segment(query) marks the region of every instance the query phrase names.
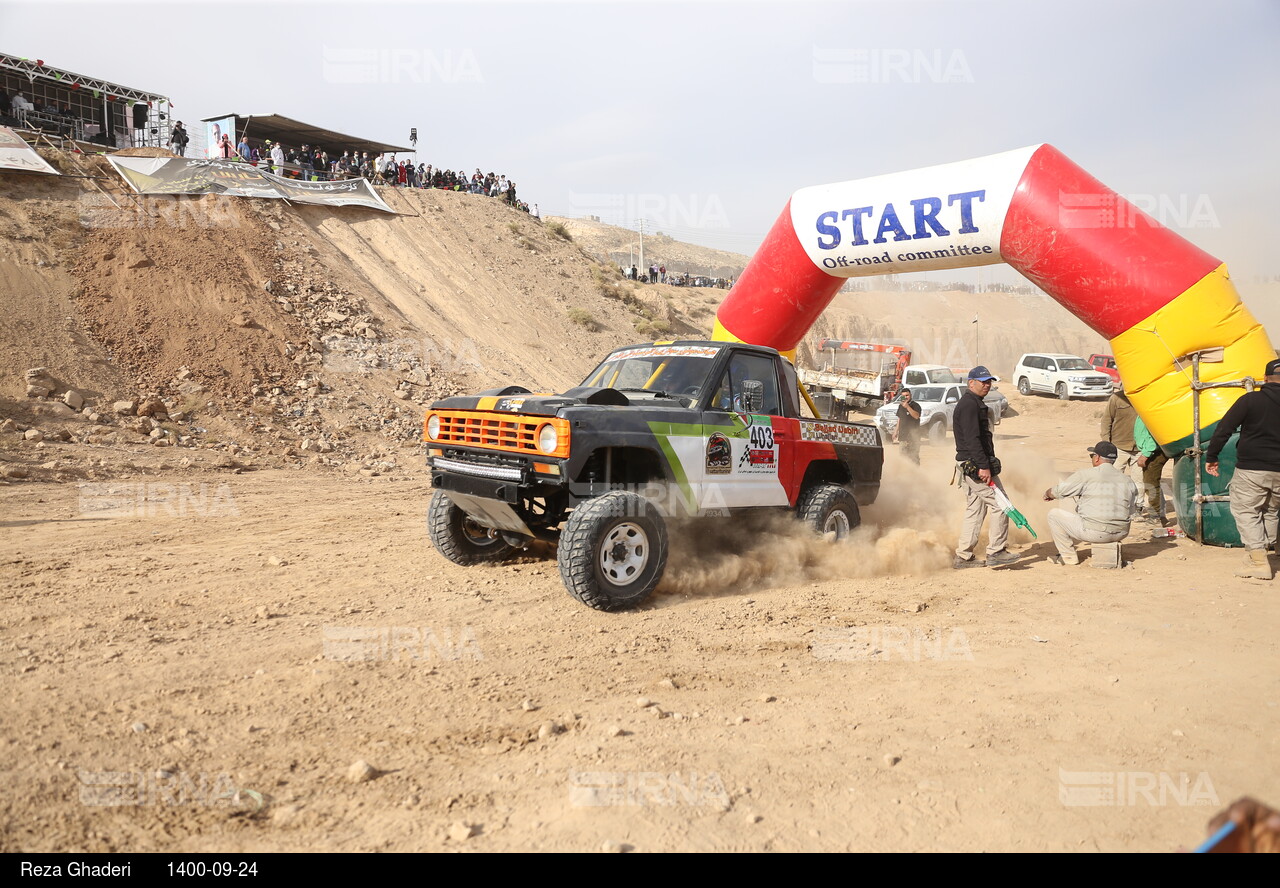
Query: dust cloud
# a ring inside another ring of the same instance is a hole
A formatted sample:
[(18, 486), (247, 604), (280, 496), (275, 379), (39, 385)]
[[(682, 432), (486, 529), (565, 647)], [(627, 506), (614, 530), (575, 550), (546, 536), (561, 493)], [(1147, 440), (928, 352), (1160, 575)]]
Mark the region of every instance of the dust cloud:
[[(788, 513), (686, 522), (671, 527), (668, 566), (657, 594), (714, 597), (799, 582), (893, 576), (920, 576), (949, 571), (963, 515), (964, 495), (950, 477), (952, 463), (948, 457), (920, 467), (902, 457), (894, 447), (886, 450), (884, 475), (876, 504), (862, 509), (862, 525), (846, 540), (838, 543), (816, 535)], [(1047, 541), (1047, 513), (1050, 505), (1041, 501), (1042, 492), (1061, 478), (1049, 458), (1036, 454), (1020, 454), (1004, 461), (1003, 483), (1012, 502), (1029, 519), (1041, 542)], [(1010, 544), (1017, 547), (1035, 542), (1029, 533), (1011, 525)], [(979, 544), (986, 546), (985, 530)]]

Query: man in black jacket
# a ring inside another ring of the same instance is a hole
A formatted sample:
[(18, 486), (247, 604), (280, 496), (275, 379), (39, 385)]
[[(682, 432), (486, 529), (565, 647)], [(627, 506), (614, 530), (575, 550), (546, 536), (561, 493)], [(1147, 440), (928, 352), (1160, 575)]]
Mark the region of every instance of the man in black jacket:
[(1271, 580), (1273, 575), (1266, 553), (1266, 546), (1275, 543), (1277, 528), (1277, 511), (1280, 507), (1280, 358), (1266, 365), (1264, 384), (1257, 390), (1245, 393), (1235, 401), (1220, 421), (1207, 449), (1205, 469), (1212, 476), (1219, 476), (1219, 455), (1230, 437), (1239, 428), (1240, 435), (1237, 445), (1237, 466), (1230, 485), (1230, 509), (1248, 556), (1245, 565), (1235, 576)]
[[(990, 391), (992, 381), (999, 381), (985, 366), (977, 366), (970, 371), (967, 378), (967, 389), (956, 406), (953, 416), (953, 430), (956, 443), (957, 472), (961, 478), (960, 485), (966, 496), (965, 516), (953, 565), (957, 569), (986, 566), (1000, 566), (1014, 562), (1019, 557), (1006, 549), (1009, 519), (997, 505), (992, 483), (999, 485), (1000, 462), (995, 456), (988, 408), (983, 399)], [(977, 560), (974, 553), (982, 526), (989, 510), (992, 514), (986, 561)]]

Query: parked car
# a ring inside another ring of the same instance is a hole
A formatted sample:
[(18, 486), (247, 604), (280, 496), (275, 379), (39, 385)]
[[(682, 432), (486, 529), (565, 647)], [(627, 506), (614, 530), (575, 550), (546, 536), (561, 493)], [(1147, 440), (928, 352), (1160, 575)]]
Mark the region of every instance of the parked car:
[(1064, 401), (1074, 398), (1108, 397), (1112, 389), (1112, 380), (1108, 375), (1095, 369), (1081, 357), (1063, 354), (1024, 354), (1014, 368), (1013, 379), (1020, 394), (1028, 395), (1034, 392), (1053, 394)]
[(903, 376), (903, 384), (909, 388), (916, 386), (959, 382), (960, 378), (949, 368), (943, 365), (933, 364), (911, 364), (904, 369)]
[[(921, 431), (934, 444), (942, 443), (951, 427), (954, 410), (966, 388), (965, 384), (956, 383), (944, 385), (934, 385), (908, 386), (914, 399), (921, 407)], [(875, 420), (884, 438), (891, 438), (897, 426), (897, 411), (901, 398), (888, 402), (877, 410)], [(1007, 398), (994, 388), (983, 401), (988, 407), (992, 425), (998, 425), (1008, 404)]]
[(1120, 379), (1116, 362), (1114, 356), (1106, 354), (1094, 354), (1089, 357), (1089, 362), (1093, 369), (1097, 370), (1106, 374), (1110, 377), (1113, 383), (1118, 383)]

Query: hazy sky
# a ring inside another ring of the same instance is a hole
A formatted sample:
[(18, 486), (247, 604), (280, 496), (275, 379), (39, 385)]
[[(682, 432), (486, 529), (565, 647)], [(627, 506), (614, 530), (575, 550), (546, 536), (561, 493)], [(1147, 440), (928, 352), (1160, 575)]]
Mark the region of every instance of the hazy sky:
[(418, 159), (448, 168), (505, 172), (544, 214), (593, 215), (628, 224), (643, 215), (651, 228), (694, 242), (750, 253), (796, 188), (969, 158), (1050, 141), (1110, 187), (1153, 208), (1155, 216), (1229, 264), (1235, 275), (1280, 274), (1275, 218), (1280, 197), (1280, 2), (1273, 0), (1055, 2), (971, 2), (711, 3), (620, 2), (256, 3), (78, 3), (0, 1), (0, 50), (170, 96), (187, 125), (213, 114), (274, 112), (354, 134), (406, 145), (410, 126), (420, 131)]

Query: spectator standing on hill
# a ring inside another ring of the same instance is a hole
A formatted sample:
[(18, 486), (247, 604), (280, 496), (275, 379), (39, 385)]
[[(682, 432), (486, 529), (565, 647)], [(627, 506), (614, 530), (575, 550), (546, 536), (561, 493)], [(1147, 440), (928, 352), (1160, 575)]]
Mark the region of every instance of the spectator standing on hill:
[(228, 160), (233, 159), (237, 156), (235, 148), (231, 141), (229, 134), (223, 134), (218, 149), (220, 158)]
[(249, 144), (246, 137), (242, 136), (240, 141), (236, 147), (237, 153), (243, 160), (247, 162), (251, 160), (252, 152), (251, 146)]
[(272, 168), (272, 172), (277, 175), (283, 175), (285, 160), (285, 155), (283, 147), (278, 141), (272, 145), (270, 153)]
[(189, 136), (182, 122), (177, 120), (171, 134), (169, 142), (171, 151), (177, 156), (185, 156), (185, 151), (189, 141)]
[(1231, 511), (1247, 554), (1245, 566), (1235, 573), (1240, 577), (1270, 580), (1273, 574), (1266, 552), (1268, 546), (1275, 547), (1280, 506), (1280, 358), (1266, 364), (1264, 382), (1261, 387), (1238, 398), (1219, 422), (1205, 455), (1205, 470), (1214, 477), (1220, 476), (1219, 457), (1230, 437), (1239, 428), (1240, 434), (1237, 444), (1237, 464), (1229, 489)]
[(25, 98), (21, 92), (17, 92), (10, 102), (13, 113), (13, 117), (24, 123), (27, 112), (35, 110), (35, 106)]

